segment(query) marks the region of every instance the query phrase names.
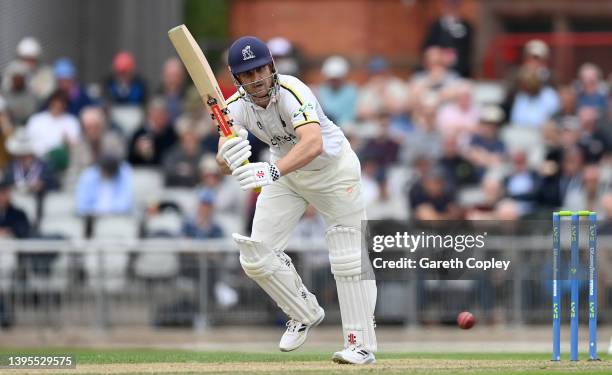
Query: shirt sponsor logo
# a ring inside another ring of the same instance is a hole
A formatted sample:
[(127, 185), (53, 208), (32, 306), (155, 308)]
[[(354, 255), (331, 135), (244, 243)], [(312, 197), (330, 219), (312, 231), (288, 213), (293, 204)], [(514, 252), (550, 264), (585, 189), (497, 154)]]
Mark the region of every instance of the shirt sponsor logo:
[(293, 113), (293, 118), (295, 118), (299, 117), (305, 112), (310, 111), (314, 109), (314, 107), (312, 103), (305, 103), (305, 104), (301, 106), (298, 110)]
[(295, 135), (291, 134), (292, 135), (287, 134), (282, 136), (276, 135), (270, 138), (270, 144), (274, 146), (280, 146), (285, 144), (289, 142), (293, 143), (293, 141), (298, 138)]

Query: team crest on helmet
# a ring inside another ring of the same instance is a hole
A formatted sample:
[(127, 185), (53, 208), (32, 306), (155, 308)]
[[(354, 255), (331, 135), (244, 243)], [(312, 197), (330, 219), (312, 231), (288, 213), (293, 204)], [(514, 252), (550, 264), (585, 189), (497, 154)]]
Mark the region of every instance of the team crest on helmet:
[(243, 61), (244, 61), (255, 58), (256, 57), (252, 50), (250, 45), (248, 45), (242, 49)]

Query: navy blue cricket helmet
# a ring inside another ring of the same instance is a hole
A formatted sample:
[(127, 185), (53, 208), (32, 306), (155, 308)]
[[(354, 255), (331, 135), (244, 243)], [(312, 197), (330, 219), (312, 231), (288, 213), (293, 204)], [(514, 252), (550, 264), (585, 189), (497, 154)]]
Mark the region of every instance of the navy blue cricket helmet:
[(273, 64), (273, 58), (266, 44), (258, 38), (251, 36), (245, 36), (236, 40), (230, 47), (228, 54), (228, 64), (233, 75), (236, 75), (258, 67), (270, 64)]

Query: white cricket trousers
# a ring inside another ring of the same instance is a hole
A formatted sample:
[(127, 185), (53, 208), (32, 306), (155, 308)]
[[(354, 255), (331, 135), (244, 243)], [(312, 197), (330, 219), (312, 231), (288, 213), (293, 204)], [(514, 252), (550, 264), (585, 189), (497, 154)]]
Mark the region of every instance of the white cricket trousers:
[(252, 239), (262, 241), (267, 247), (276, 251), (284, 251), (295, 226), (303, 214), (308, 204), (312, 204), (324, 218), (328, 229), (334, 226), (345, 226), (361, 230), (361, 221), (366, 219), (365, 208), (361, 195), (361, 168), (359, 159), (345, 139), (340, 157), (320, 170), (310, 171), (295, 171), (264, 187), (257, 200), (251, 236)]

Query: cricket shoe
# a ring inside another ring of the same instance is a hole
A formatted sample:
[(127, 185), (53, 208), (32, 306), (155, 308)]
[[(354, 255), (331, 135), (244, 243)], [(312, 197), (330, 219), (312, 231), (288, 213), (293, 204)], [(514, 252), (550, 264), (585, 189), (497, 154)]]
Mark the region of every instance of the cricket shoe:
[(333, 354), (332, 361), (341, 364), (355, 364), (359, 365), (368, 364), (374, 364), (376, 361), (374, 354), (361, 346), (353, 346), (337, 352)]
[(324, 310), (320, 307), (319, 315), (315, 322), (309, 325), (292, 319), (286, 323), (287, 328), (280, 341), (279, 345), (279, 349), (284, 352), (292, 351), (300, 347), (306, 341), (310, 329), (321, 323), (325, 316)]

